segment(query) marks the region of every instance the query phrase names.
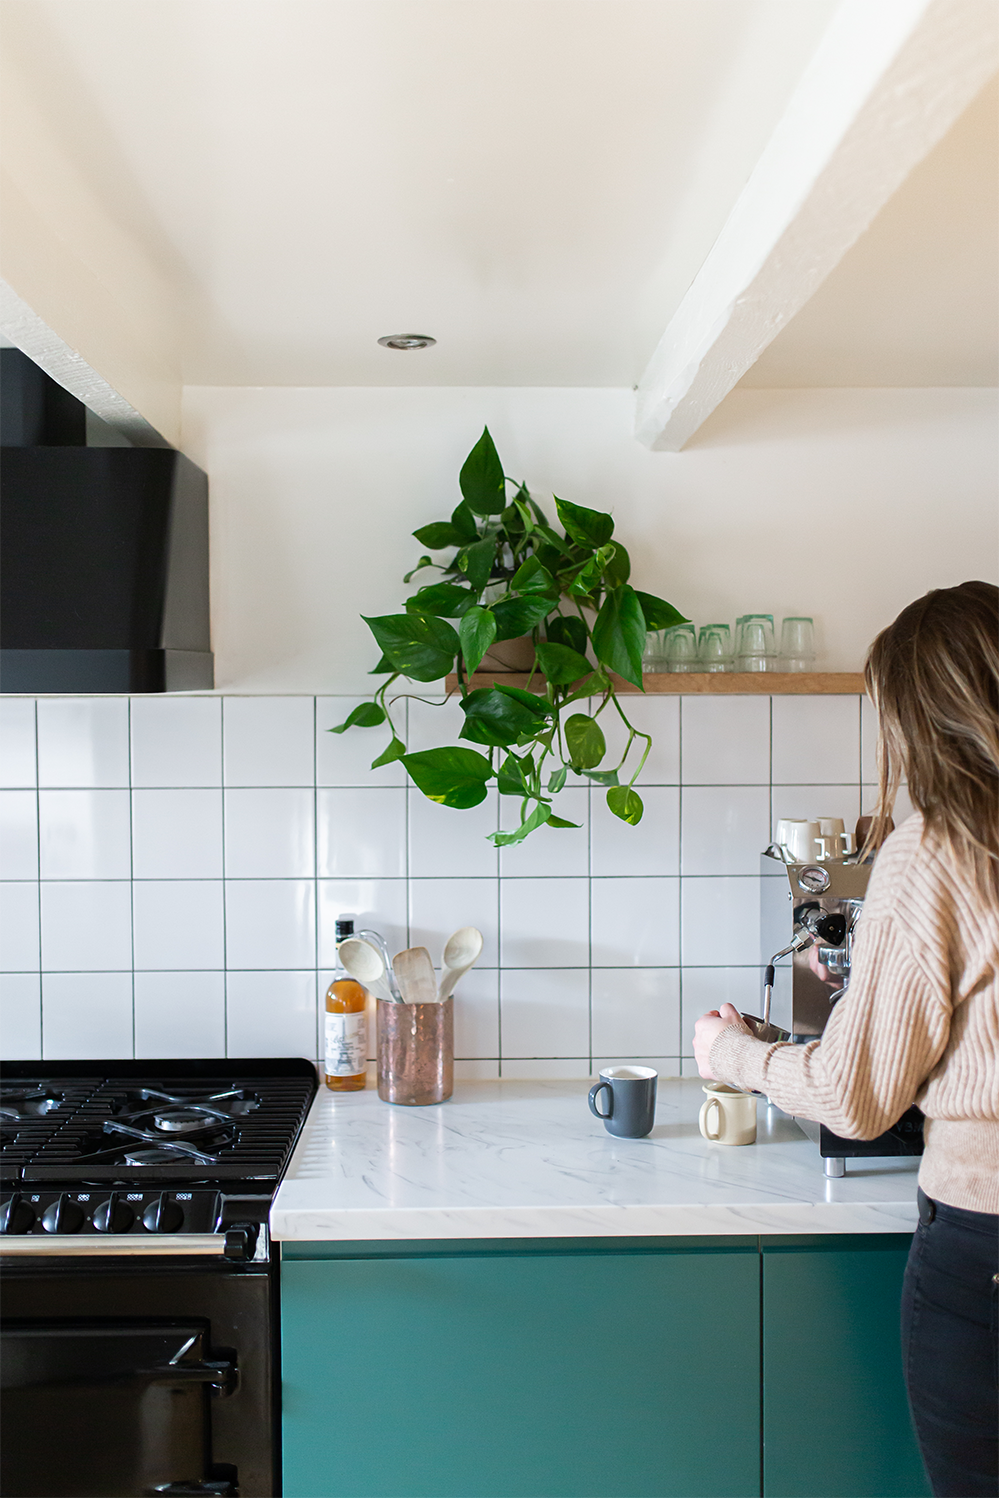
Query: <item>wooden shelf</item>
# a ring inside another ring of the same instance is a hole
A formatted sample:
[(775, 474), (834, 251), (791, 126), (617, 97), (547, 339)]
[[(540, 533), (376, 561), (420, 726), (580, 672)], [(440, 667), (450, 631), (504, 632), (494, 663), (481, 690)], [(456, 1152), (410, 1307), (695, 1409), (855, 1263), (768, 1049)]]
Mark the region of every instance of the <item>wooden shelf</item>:
[[(790, 695), (802, 694), (862, 695), (865, 689), (862, 673), (780, 673), (776, 672), (742, 673), (650, 673), (643, 676), (644, 690), (649, 695)], [(537, 676), (529, 688), (528, 673), (507, 672), (503, 673), (477, 673), (469, 680), (469, 688), (474, 689), (500, 684), (542, 691), (542, 680)], [(621, 694), (636, 694), (638, 688), (611, 673), (616, 689)], [(458, 690), (457, 676), (451, 673), (445, 683), (448, 694)]]

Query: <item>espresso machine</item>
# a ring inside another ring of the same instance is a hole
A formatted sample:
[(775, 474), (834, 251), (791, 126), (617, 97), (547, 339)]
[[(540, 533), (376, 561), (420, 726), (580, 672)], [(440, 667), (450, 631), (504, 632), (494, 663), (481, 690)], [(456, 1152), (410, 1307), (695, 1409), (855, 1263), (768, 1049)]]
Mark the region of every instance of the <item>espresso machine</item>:
[[(773, 843), (761, 856), (761, 958), (767, 972), (763, 1020), (746, 1017), (754, 1031), (764, 1039), (807, 1043), (820, 1038), (834, 1007), (849, 987), (855, 934), (873, 864), (859, 861), (858, 854), (827, 857), (810, 862), (792, 861), (784, 847)], [(923, 1149), (922, 1114), (913, 1106), (887, 1132), (872, 1140), (849, 1140), (836, 1135), (824, 1125), (796, 1118), (803, 1131), (818, 1144), (827, 1177), (844, 1176), (848, 1158), (921, 1155)], [(831, 980), (821, 980), (810, 963), (812, 947)]]

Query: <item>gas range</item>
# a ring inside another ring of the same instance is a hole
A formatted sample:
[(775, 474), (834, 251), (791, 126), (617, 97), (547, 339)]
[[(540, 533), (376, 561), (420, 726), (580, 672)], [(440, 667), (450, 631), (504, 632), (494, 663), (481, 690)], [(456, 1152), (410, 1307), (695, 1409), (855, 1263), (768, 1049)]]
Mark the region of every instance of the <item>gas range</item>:
[(259, 1231), (316, 1089), (316, 1072), (307, 1060), (282, 1059), (134, 1062), (4, 1063), (0, 1075), (0, 1253), (135, 1254), (220, 1254), (233, 1260), (261, 1253), (267, 1236)]

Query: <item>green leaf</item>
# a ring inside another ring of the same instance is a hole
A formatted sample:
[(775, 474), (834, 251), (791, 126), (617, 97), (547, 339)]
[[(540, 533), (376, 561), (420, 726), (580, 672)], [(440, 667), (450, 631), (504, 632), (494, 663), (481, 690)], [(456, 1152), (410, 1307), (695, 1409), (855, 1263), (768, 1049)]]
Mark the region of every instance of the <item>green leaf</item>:
[(614, 542), (614, 555), (606, 564), (604, 568), (604, 574), (609, 586), (618, 586), (628, 581), (631, 568), (630, 558), (626, 549), (620, 543)]
[(496, 620), (490, 611), (478, 605), (473, 605), (464, 615), (459, 626), (459, 638), (467, 672), (471, 674), (476, 671), (484, 655), (494, 641), (496, 633)]
[(641, 607), (647, 631), (656, 631), (672, 627), (677, 624), (690, 622), (673, 605), (653, 595), (636, 590), (635, 595)]
[(405, 744), (397, 737), (393, 736), (387, 748), (371, 764), (370, 769), (378, 768), (401, 759), (405, 753)]
[(628, 681), (642, 688), (642, 656), (645, 644), (646, 622), (639, 600), (630, 585), (625, 584), (609, 591), (593, 625), (592, 637), (595, 653), (600, 661)]
[(511, 753), (507, 755), (497, 775), (497, 782), (499, 793), (505, 795), (524, 795), (526, 790), (525, 780), (534, 774), (534, 765), (533, 754), (530, 753), (519, 758)]
[(481, 803), (486, 798), (486, 784), (493, 774), (489, 760), (476, 751), (458, 746), (435, 749), (400, 756), (401, 761), (417, 786), (428, 798), (440, 804), (460, 809), (467, 809)]
[(474, 515), (467, 504), (463, 500), (453, 511), (451, 517), (451, 523), (462, 539), (460, 544), (467, 544), (475, 542), (478, 536), (478, 531)]
[(583, 698), (602, 694), (609, 688), (609, 680), (602, 668), (577, 683), (571, 693), (566, 696), (563, 700), (562, 706), (566, 706)]
[(377, 726), (385, 721), (386, 716), (382, 707), (375, 702), (363, 702), (352, 710), (344, 722), (328, 731), (337, 734), (341, 734), (349, 728), (354, 726), (367, 727)]
[(536, 556), (531, 556), (519, 567), (511, 580), (510, 587), (515, 591), (523, 595), (532, 594), (546, 594), (554, 598), (558, 596), (558, 590), (552, 575)]
[(576, 575), (568, 584), (567, 590), (572, 596), (584, 597), (590, 594), (604, 579), (604, 570), (613, 559), (615, 547), (610, 543), (608, 546), (601, 548), (581, 567)]
[(491, 607), (497, 623), (497, 641), (517, 638), (528, 633), (543, 620), (553, 607), (552, 599), (544, 596), (532, 596), (524, 598), (515, 598), (507, 596), (501, 599)]
[(496, 550), (496, 543), (493, 537), (489, 536), (467, 547), (457, 558), (459, 568), (466, 575), (471, 586), (477, 594), (482, 592), (488, 581), (491, 573)]
[(642, 819), (644, 808), (641, 798), (632, 788), (625, 786), (615, 786), (607, 790), (606, 800), (609, 810), (616, 816), (630, 825), (637, 825)]
[(575, 824), (552, 814), (548, 819), (547, 825), (553, 828), (560, 829), (578, 829), (582, 824)]
[(481, 516), (499, 515), (506, 507), (504, 470), (487, 427), (469, 454), (460, 472), (459, 483), (464, 500), (474, 513)]
[(379, 674), (395, 672), (396, 669), (383, 652), (375, 667), (367, 674)]
[(582, 770), (581, 774), (595, 783), (607, 786), (617, 786), (619, 782), (617, 769), (608, 771)]
[(526, 708), (544, 717), (549, 718), (553, 715), (554, 709), (542, 695), (498, 681), (495, 685), (495, 689), (520, 703)]
[(419, 542), (433, 550), (439, 550), (463, 544), (463, 539), (462, 535), (456, 526), (448, 522), (433, 522), (411, 533)]
[(573, 714), (567, 721), (564, 727), (564, 734), (571, 763), (574, 769), (589, 769), (599, 764), (606, 750), (605, 738), (598, 723), (592, 718), (583, 714)]
[(613, 518), (608, 514), (596, 511), (561, 500), (556, 497), (555, 501), (558, 517), (568, 536), (586, 547), (601, 547), (610, 540), (614, 526)]
[(589, 638), (584, 621), (576, 616), (555, 615), (547, 620), (546, 631), (548, 641), (569, 647), (585, 657)]
[(407, 612), (419, 613), (448, 618), (459, 618), (464, 615), (473, 603), (475, 595), (471, 589), (453, 583), (441, 582), (422, 588), (405, 603)]
[(432, 560), (429, 556), (424, 555), (420, 559), (415, 568), (411, 569), (403, 578), (403, 583), (408, 584), (418, 571), (428, 566), (435, 566)]
[(567, 768), (563, 765), (550, 776), (548, 784), (548, 792), (553, 795), (558, 793), (563, 787), (565, 783), (567, 775)]
[(488, 835), (490, 841), (497, 847), (510, 846), (521, 842), (532, 832), (549, 820), (551, 815), (551, 807), (546, 803), (538, 803), (535, 808), (521, 824), (513, 831), (497, 831)]
[(434, 681), (447, 674), (460, 647), (457, 632), (443, 620), (415, 613), (371, 618), (362, 615), (391, 665), (391, 669), (418, 681)]
[(546, 725), (548, 715), (538, 707), (538, 700), (527, 693), (514, 693), (497, 687), (478, 689), (468, 694), (461, 703), (466, 722), (459, 736), (476, 742), (505, 747), (515, 744), (521, 736), (527, 734), (532, 736)]
[(541, 642), (536, 645), (536, 655), (539, 667), (549, 682), (555, 685), (565, 685), (572, 684), (591, 671), (591, 666), (585, 657), (572, 648), (557, 643)]

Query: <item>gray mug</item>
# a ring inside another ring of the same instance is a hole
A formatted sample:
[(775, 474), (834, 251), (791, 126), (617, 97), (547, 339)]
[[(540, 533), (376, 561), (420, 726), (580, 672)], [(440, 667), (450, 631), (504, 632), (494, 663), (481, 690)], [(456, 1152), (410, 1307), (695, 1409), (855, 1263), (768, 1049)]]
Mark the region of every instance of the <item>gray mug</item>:
[[(608, 1132), (619, 1137), (640, 1138), (648, 1135), (654, 1126), (657, 1082), (658, 1073), (652, 1068), (637, 1066), (618, 1066), (602, 1069), (599, 1074), (600, 1080), (591, 1088), (588, 1099), (591, 1112), (603, 1121)], [(604, 1090), (607, 1094), (607, 1112), (600, 1112), (596, 1100)]]

